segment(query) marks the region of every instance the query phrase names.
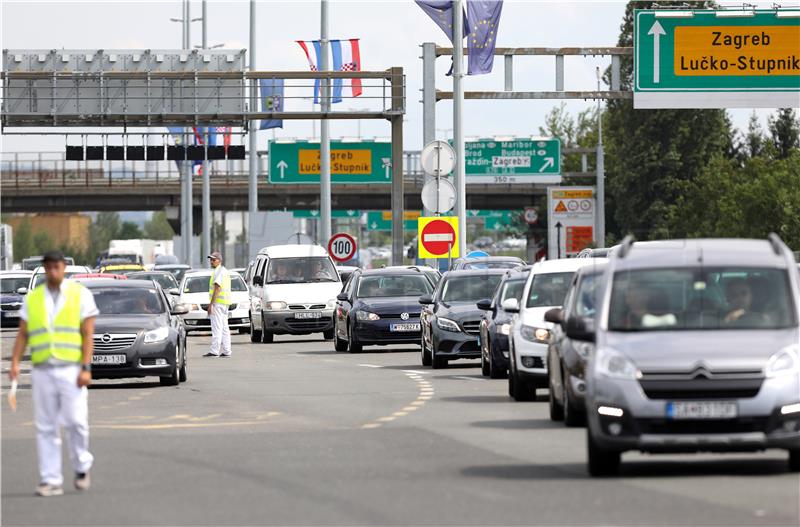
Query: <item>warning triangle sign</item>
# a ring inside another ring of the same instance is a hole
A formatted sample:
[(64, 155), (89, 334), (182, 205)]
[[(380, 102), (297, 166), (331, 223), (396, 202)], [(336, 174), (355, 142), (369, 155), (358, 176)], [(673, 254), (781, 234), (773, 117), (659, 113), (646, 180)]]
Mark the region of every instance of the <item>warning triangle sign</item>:
[(555, 208), (555, 212), (566, 212), (568, 211), (563, 201), (559, 201), (556, 207)]

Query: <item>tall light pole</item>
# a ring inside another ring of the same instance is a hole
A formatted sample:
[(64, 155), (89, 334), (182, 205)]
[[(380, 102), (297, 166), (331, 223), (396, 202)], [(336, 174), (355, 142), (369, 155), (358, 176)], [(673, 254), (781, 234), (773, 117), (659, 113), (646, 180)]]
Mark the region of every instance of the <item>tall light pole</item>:
[[(605, 213), (605, 196), (604, 181), (605, 177), (604, 170), (604, 149), (602, 135), (602, 114), (601, 99), (598, 98), (597, 106), (598, 132), (598, 138), (596, 158), (596, 187), (597, 215), (596, 224), (597, 228), (596, 239), (596, 244), (600, 247), (605, 247), (606, 242)], [(600, 92), (601, 75), (599, 66), (596, 68), (597, 80), (597, 91)]]
[(459, 254), (463, 257), (466, 253), (466, 194), (464, 138), (462, 120), (463, 100), (464, 96), (463, 87), (463, 0), (453, 0), (453, 59), (454, 63), (453, 72), (453, 116), (454, 148), (456, 156), (455, 179), (457, 193), (456, 204), (456, 213), (458, 220), (458, 234), (457, 232)]
[[(206, 125), (204, 136), (204, 143), (206, 150), (206, 155), (202, 165), (202, 203), (201, 207), (202, 227), (202, 239), (201, 256), (211, 253), (211, 233), (212, 221), (210, 201), (210, 164), (208, 161), (208, 148), (210, 136)], [(204, 50), (208, 48), (207, 29), (207, 0), (202, 0), (202, 49)]]
[[(329, 121), (322, 117), (320, 125), (320, 217), (320, 237), (318, 242), (326, 245), (331, 236), (331, 189)], [(330, 70), (329, 60), (328, 17), (328, 0), (321, 0), (321, 32), (320, 37), (321, 71), (325, 72)], [(328, 79), (321, 79), (321, 110), (324, 118), (330, 110), (330, 87)]]
[[(187, 264), (192, 265), (194, 264), (192, 239), (193, 235), (193, 208), (192, 181), (193, 163), (187, 160), (182, 163), (184, 184), (183, 186), (184, 204), (184, 221), (182, 225), (182, 233), (185, 245), (185, 249), (184, 256)], [(183, 48), (188, 54), (191, 49), (191, 19), (190, 4), (189, 0), (184, 0), (184, 14), (183, 18), (184, 36)], [(188, 146), (192, 134), (190, 128), (184, 128), (184, 145)]]
[[(256, 224), (258, 208), (258, 173), (257, 140), (255, 125), (254, 121), (250, 121), (248, 133), (249, 145), (249, 164), (248, 231), (249, 237), (247, 241), (248, 252), (245, 256), (245, 264), (257, 250), (254, 244), (253, 238), (256, 231)], [(250, 0), (250, 32), (249, 36), (250, 72), (256, 71), (256, 0)], [(250, 88), (250, 112), (257, 112), (257, 80), (253, 79)]]

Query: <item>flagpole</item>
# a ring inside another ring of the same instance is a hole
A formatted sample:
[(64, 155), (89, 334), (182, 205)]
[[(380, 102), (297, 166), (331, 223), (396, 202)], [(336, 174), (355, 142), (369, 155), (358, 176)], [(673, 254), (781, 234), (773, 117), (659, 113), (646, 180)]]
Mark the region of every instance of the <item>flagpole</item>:
[(453, 75), (453, 116), (454, 148), (456, 157), (455, 180), (457, 193), (456, 206), (456, 213), (458, 221), (458, 250), (461, 258), (466, 254), (466, 200), (465, 157), (463, 127), (463, 73), (463, 0), (453, 0)]
[[(331, 236), (331, 188), (329, 120), (322, 118), (320, 124), (320, 217), (321, 236), (316, 242), (326, 245)], [(328, 0), (321, 0), (321, 30), (320, 41), (321, 63), (321, 72), (329, 71), (328, 10)], [(323, 116), (330, 111), (330, 88), (328, 79), (322, 78), (321, 83), (321, 93), (320, 102)]]
[[(210, 164), (208, 161), (208, 149), (210, 136), (208, 132), (208, 127), (205, 127), (205, 132), (203, 138), (206, 151), (205, 159), (202, 164), (202, 209), (201, 213), (202, 219), (202, 238), (201, 259), (212, 251), (211, 244), (211, 217), (210, 194)], [(208, 46), (207, 35), (207, 0), (202, 0), (201, 6), (202, 14), (202, 49), (206, 50)]]
[[(256, 217), (258, 210), (258, 177), (257, 140), (255, 122), (249, 121), (248, 137), (249, 141), (249, 160), (248, 209), (248, 236), (246, 240), (247, 252), (243, 264), (245, 265), (258, 250), (253, 239), (256, 232)], [(250, 0), (249, 68), (251, 72), (256, 71), (256, 5), (255, 0)], [(250, 112), (257, 112), (256, 100), (257, 102), (256, 86), (257, 80), (252, 79), (250, 89)]]

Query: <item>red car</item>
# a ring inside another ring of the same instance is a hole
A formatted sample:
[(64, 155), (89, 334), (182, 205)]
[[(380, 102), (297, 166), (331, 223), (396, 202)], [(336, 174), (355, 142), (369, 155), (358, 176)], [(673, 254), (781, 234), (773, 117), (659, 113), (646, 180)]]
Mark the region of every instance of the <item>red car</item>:
[(83, 274), (75, 274), (69, 278), (79, 280), (96, 279), (107, 279), (126, 280), (128, 276), (118, 274), (104, 273), (85, 273)]

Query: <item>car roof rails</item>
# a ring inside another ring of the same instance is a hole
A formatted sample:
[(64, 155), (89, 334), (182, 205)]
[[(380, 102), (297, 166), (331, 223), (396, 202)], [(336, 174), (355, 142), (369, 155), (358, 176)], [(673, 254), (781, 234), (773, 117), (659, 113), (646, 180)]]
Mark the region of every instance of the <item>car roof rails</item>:
[(772, 248), (776, 255), (780, 256), (784, 247), (784, 243), (776, 233), (772, 232), (768, 234), (768, 240), (770, 243)]
[(631, 250), (636, 238), (631, 234), (627, 234), (624, 238), (620, 244), (616, 254), (620, 258), (625, 258)]

